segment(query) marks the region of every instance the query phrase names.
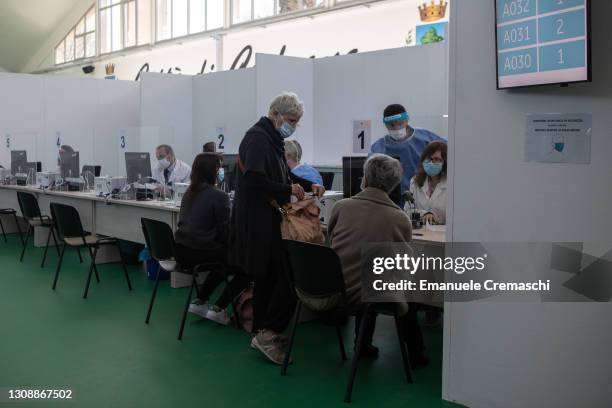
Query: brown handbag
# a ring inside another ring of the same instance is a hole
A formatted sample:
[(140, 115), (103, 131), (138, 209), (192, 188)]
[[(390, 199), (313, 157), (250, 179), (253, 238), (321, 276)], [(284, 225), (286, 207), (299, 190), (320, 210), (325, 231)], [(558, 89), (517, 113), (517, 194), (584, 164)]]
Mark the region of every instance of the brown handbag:
[(280, 212), (282, 217), (281, 228), (281, 233), (283, 239), (323, 244), (325, 241), (320, 222), (320, 210), (314, 199), (305, 199), (297, 202), (285, 204), (281, 207), (276, 200), (269, 200), (270, 204)]
[[(286, 204), (281, 207), (276, 200), (269, 198), (269, 203), (280, 212), (282, 217), (281, 228), (282, 239), (299, 241), (322, 244), (326, 241), (320, 223), (320, 210), (314, 199), (306, 199), (293, 203)], [(242, 174), (245, 174), (245, 167), (238, 155), (237, 164)]]

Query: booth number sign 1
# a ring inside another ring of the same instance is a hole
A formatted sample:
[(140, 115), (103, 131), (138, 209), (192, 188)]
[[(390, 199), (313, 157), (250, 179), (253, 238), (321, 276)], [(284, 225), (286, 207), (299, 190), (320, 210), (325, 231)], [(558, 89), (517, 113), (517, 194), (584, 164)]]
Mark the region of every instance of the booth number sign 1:
[(371, 120), (354, 120), (353, 123), (352, 141), (353, 149), (353, 153), (368, 153), (371, 145)]

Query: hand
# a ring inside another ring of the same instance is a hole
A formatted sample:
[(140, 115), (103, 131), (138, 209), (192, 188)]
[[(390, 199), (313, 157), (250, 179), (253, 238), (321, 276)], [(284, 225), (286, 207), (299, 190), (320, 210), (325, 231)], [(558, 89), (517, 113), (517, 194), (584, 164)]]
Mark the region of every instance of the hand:
[(322, 185), (316, 184), (312, 184), (312, 186), (311, 188), (313, 193), (317, 195), (319, 198), (323, 197), (324, 193), (325, 193), (325, 189)]
[(434, 216), (432, 213), (428, 213), (422, 216), (422, 220), (423, 224), (428, 224), (432, 225), (436, 223), (435, 222)]
[(292, 195), (296, 196), (299, 199), (297, 200), (301, 200), (304, 198), (305, 192), (301, 185), (297, 184), (293, 184), (292, 187)]

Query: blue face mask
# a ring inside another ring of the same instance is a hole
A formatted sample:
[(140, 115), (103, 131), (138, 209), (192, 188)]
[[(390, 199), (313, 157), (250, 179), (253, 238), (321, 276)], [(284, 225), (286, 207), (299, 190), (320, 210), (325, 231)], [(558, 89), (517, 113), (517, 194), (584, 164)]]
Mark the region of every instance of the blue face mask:
[(222, 184), (224, 180), (224, 168), (222, 167), (220, 167), (217, 173), (217, 184)]
[(423, 163), (423, 168), (424, 170), (428, 176), (436, 176), (440, 174), (443, 168), (443, 163), (433, 163), (430, 161), (426, 161), (424, 162)]
[(288, 123), (289, 122), (283, 122), (283, 123), (279, 129), (278, 129), (281, 136), (285, 139), (291, 136), (295, 132), (296, 128)]

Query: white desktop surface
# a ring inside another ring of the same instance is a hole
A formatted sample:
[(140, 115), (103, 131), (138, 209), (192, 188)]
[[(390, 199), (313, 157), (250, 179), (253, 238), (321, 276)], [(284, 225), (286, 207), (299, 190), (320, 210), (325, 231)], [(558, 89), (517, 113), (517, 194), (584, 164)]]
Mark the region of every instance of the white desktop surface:
[(140, 222), (141, 217), (156, 219), (168, 223), (174, 231), (178, 223), (178, 215), (180, 208), (176, 207), (172, 201), (143, 201), (108, 199), (96, 195), (92, 192), (75, 192), (43, 190), (33, 186), (0, 185), (0, 208), (14, 208), (20, 214), (16, 193), (18, 190), (36, 194), (42, 214), (50, 215), (49, 203), (54, 202), (75, 206), (79, 212), (83, 226), (87, 230), (93, 233), (110, 236), (135, 242), (145, 243)]

